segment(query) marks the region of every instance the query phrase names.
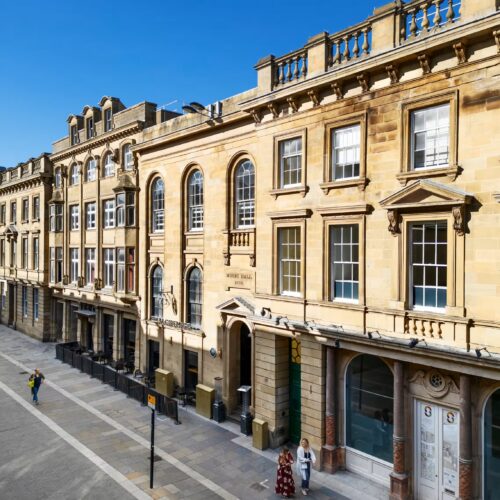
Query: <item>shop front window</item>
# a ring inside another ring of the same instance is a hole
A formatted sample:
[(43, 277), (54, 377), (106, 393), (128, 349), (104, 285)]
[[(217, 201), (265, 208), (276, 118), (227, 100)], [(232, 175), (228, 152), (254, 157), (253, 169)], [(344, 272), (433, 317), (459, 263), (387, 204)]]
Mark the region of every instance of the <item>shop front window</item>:
[(346, 388), (346, 446), (372, 456), (383, 461), (392, 463), (393, 451), (393, 375), (385, 363), (375, 356), (367, 355), (359, 355), (350, 364), (347, 371)]
[(486, 405), (484, 415), (484, 447), (483, 451), (484, 455), (484, 500), (494, 500), (500, 491), (500, 389), (499, 389), (491, 395)]

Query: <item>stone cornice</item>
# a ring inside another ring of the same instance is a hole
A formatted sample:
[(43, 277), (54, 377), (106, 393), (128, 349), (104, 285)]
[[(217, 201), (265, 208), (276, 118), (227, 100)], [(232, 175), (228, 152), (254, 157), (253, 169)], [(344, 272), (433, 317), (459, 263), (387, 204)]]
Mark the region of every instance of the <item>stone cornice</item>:
[(41, 186), (46, 183), (47, 183), (51, 176), (48, 174), (41, 173), (37, 173), (30, 176), (16, 179), (13, 181), (7, 181), (1, 184), (0, 185), (0, 195), (4, 195), (10, 193)]
[(144, 122), (138, 120), (131, 123), (105, 133), (94, 138), (72, 146), (60, 152), (51, 154), (50, 158), (52, 162), (59, 162), (85, 152), (89, 150), (128, 136), (135, 133), (142, 131), (144, 127)]
[(451, 47), (456, 40), (469, 39), (475, 39), (486, 36), (492, 37), (492, 32), (498, 25), (500, 21), (500, 13), (495, 13), (486, 17), (466, 23), (461, 23), (446, 30), (433, 35), (406, 41), (400, 45), (369, 57), (357, 59), (344, 67), (336, 69), (328, 69), (323, 73), (313, 76), (294, 84), (290, 83), (286, 87), (263, 94), (240, 104), (241, 109), (249, 113), (256, 110), (265, 109), (270, 101), (285, 101), (289, 97), (295, 95), (307, 95), (308, 91), (320, 87), (329, 88), (334, 81), (355, 80), (358, 75), (377, 71), (384, 72), (387, 65), (400, 63), (416, 58), (417, 54), (424, 53), (429, 54), (437, 51), (445, 46)]

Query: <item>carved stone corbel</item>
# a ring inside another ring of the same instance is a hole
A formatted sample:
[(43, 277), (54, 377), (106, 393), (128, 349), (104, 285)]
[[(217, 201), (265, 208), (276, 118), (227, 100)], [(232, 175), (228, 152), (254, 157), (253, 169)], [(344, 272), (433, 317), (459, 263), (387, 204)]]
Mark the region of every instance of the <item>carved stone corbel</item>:
[(452, 207), (452, 213), (454, 220), (453, 228), (457, 233), (460, 236), (464, 234), (464, 206), (462, 205), (458, 205), (460, 206), (456, 206)]
[(267, 106), (269, 110), (272, 114), (274, 118), (278, 118), (279, 114), (279, 111), (277, 105), (274, 103), (269, 103)]
[(313, 107), (316, 107), (320, 105), (320, 99), (317, 91), (315, 90), (311, 90), (307, 92), (307, 93), (313, 104)]
[(368, 92), (369, 90), (369, 75), (366, 74), (366, 73), (362, 73), (358, 75), (357, 74), (357, 79), (362, 89), (362, 92)]
[(256, 110), (252, 110), (250, 113), (253, 119), (256, 124), (260, 124), (261, 122), (261, 116), (260, 111)]
[(255, 267), (256, 263), (256, 261), (255, 254), (251, 254), (249, 255), (250, 265), (251, 267)]
[(229, 266), (230, 264), (230, 253), (225, 251), (223, 254), (224, 258), (224, 264), (225, 266)]
[(466, 47), (464, 43), (463, 42), (459, 42), (454, 44), (453, 45), (453, 49), (454, 49), (458, 64), (463, 64), (468, 61), (467, 60), (466, 51)]
[(493, 35), (497, 48), (497, 52), (500, 53), (500, 30), (495, 30), (494, 32), (493, 30)]
[(385, 67), (385, 68), (390, 79), (390, 84), (395, 84), (399, 82), (399, 78), (400, 78), (399, 74), (398, 69), (395, 65), (391, 64)]
[(297, 100), (293, 97), (288, 97), (287, 100), (288, 103), (291, 108), (292, 108), (293, 112), (298, 112), (298, 108), (299, 109)]
[(390, 233), (394, 236), (396, 236), (399, 231), (399, 215), (397, 210), (391, 209), (392, 210), (388, 210), (387, 215), (389, 223), (388, 229)]
[(337, 100), (341, 100), (343, 97), (342, 85), (340, 82), (336, 82), (331, 84), (331, 88), (336, 97)]
[(417, 56), (418, 61), (422, 70), (423, 75), (429, 74), (431, 72), (430, 59), (428, 55), (426, 54), (421, 54)]

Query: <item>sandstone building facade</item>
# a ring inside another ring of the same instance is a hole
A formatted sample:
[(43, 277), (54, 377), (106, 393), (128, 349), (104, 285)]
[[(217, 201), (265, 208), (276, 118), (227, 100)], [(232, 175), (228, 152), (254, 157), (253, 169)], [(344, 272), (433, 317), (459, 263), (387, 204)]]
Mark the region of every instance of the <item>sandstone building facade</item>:
[(441, 499), (493, 498), (500, 487), (500, 232), (500, 157), (497, 144), (500, 136), (500, 16), (496, 0), (388, 3), (363, 22), (336, 34), (320, 33), (303, 47), (281, 57), (268, 56), (257, 63), (257, 87), (205, 108), (194, 103), (183, 116), (169, 114), (146, 102), (126, 110), (119, 100), (109, 97), (68, 120), (68, 136), (55, 143), (50, 159), (54, 175), (47, 193), (46, 281), (52, 290), (53, 336), (79, 341), (84, 347), (101, 350), (150, 374), (159, 367), (173, 372), (176, 384), (189, 392), (222, 376), (222, 396), (230, 412), (239, 408), (239, 386), (251, 386), (252, 414), (268, 423), (272, 446), (308, 436), (324, 470), (348, 469), (388, 485), (392, 498)]

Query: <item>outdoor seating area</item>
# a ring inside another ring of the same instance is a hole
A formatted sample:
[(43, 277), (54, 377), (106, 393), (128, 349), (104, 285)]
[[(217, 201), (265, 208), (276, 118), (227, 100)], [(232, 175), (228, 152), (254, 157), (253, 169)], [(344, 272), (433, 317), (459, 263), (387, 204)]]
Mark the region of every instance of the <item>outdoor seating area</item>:
[(90, 350), (85, 350), (76, 342), (56, 344), (56, 359), (68, 364), (81, 371), (108, 384), (146, 406), (148, 394), (155, 395), (157, 403), (157, 411), (173, 419), (175, 423), (179, 423), (178, 412), (178, 401), (161, 394), (154, 389), (154, 377), (147, 377), (139, 370), (134, 370), (133, 364), (128, 363), (123, 360), (109, 361), (102, 351), (96, 353)]

